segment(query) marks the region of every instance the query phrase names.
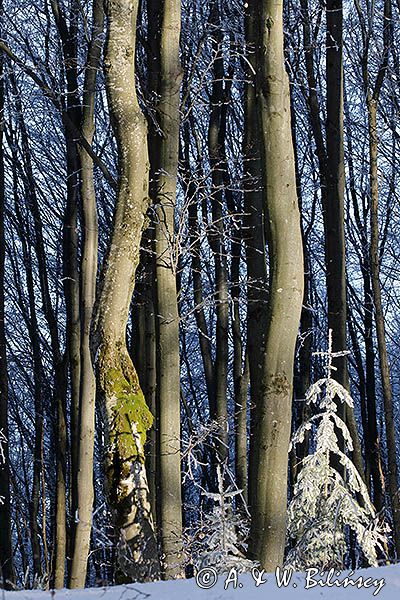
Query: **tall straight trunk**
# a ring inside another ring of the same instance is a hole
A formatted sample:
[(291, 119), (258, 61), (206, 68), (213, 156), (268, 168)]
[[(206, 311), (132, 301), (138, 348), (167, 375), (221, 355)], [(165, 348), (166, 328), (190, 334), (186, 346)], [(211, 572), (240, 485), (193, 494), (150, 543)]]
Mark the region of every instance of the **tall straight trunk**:
[(261, 39), (257, 45), (261, 94), (259, 107), (263, 138), (265, 202), (270, 260), (270, 283), (265, 351), (262, 375), (262, 401), (257, 405), (255, 414), (256, 426), (254, 448), (251, 458), (254, 466), (251, 471), (254, 498), (252, 506), (252, 554), (257, 557), (265, 568), (271, 569), (282, 562), (284, 553), (287, 480), (287, 452), (290, 434), (292, 384), (294, 351), (303, 297), (303, 261), (300, 222), (297, 201), (295, 172), (290, 120), (290, 98), (288, 81), (284, 66), (282, 18), (282, 4), (274, 5), (265, 1), (262, 12)]
[(41, 495), (45, 491), (41, 489), (41, 477), (43, 457), (44, 427), (43, 398), (44, 382), (40, 340), (38, 333), (39, 329), (37, 316), (31, 252), (28, 248), (30, 235), (25, 226), (18, 204), (17, 180), (14, 172), (15, 211), (19, 223), (20, 235), (24, 263), (26, 270), (26, 283), (28, 298), (29, 314), (27, 320), (27, 325), (32, 352), (34, 411), (34, 431), (32, 488), (29, 506), (33, 570), (34, 578), (40, 579), (44, 573), (42, 567), (42, 558), (41, 539), (39, 521), (39, 515)]
[[(78, 54), (77, 42), (80, 5), (78, 0), (72, 0), (69, 6), (69, 23), (58, 0), (51, 0), (51, 5), (62, 47), (66, 85), (66, 97), (63, 117), (66, 148), (66, 182), (67, 192), (63, 226), (63, 276), (67, 321), (66, 330), (67, 350), (66, 354), (70, 380), (71, 458), (71, 495), (70, 510), (74, 516), (77, 508), (77, 485), (79, 434), (79, 409), (81, 362), (80, 352), (81, 336), (78, 254), (79, 237), (78, 232), (78, 217), (77, 210), (80, 198), (79, 176), (80, 164), (76, 132), (79, 132), (81, 117), (81, 106), (78, 91)], [(63, 427), (61, 415), (67, 408), (60, 406), (59, 415), (61, 420), (58, 426)], [(62, 455), (63, 449), (59, 448), (59, 454)], [(72, 536), (69, 541), (71, 546)]]
[[(355, 219), (361, 240), (362, 252), (360, 258), (360, 265), (363, 282), (363, 335), (365, 351), (365, 387), (367, 422), (364, 432), (365, 442), (366, 470), (370, 469), (373, 485), (373, 493), (374, 505), (379, 513), (384, 506), (384, 478), (382, 464), (382, 458), (377, 420), (377, 409), (374, 338), (373, 325), (373, 297), (371, 285), (371, 275), (367, 226), (368, 217), (367, 206), (363, 205), (362, 214), (359, 208), (359, 200), (355, 184), (355, 179), (353, 159), (353, 141), (351, 128), (347, 127), (347, 143), (348, 151), (347, 156), (349, 175), (349, 185)], [(345, 110), (346, 120), (349, 120), (347, 100), (345, 95)], [(366, 473), (366, 483), (369, 483)]]
[(303, 265), (303, 255), (292, 140), (289, 82), (284, 63), (283, 30), (283, 2), (274, 0), (264, 0), (261, 6), (257, 6), (260, 16), (260, 38), (257, 45), (258, 61), (257, 69), (260, 80), (260, 120), (262, 128), (264, 187), (270, 267), (270, 281), (265, 348), (262, 377), (262, 399), (256, 407), (256, 452), (250, 456), (254, 464), (252, 471), (254, 496), (252, 506), (251, 552), (260, 562), (262, 567), (270, 571), (282, 563), (284, 554), (286, 529), (288, 450), (291, 427), (293, 372), (295, 347), (302, 305), (304, 280)]
[[(301, 227), (303, 250), (304, 272), (304, 298), (300, 322), (300, 342), (298, 346), (298, 368), (295, 376), (294, 393), (297, 404), (293, 413), (295, 430), (310, 417), (310, 408), (304, 400), (311, 381), (312, 355), (313, 312), (309, 309), (312, 303), (311, 292), (311, 284), (312, 270), (308, 249), (308, 233), (313, 225), (313, 221), (305, 230), (303, 219), (301, 217)], [(302, 467), (301, 460), (308, 455), (310, 437), (308, 432), (306, 432), (302, 443), (291, 451), (291, 480), (295, 481)], [(302, 210), (303, 202), (301, 186), (301, 180), (296, 142), (296, 133), (297, 129), (296, 116), (292, 103), (291, 115), (292, 127), (292, 135), (294, 150), (295, 162), (296, 184), (300, 214), (302, 216)]]
[[(153, 255), (148, 262), (148, 281), (146, 281), (145, 294), (146, 303), (145, 308), (145, 346), (146, 350), (145, 357), (146, 385), (144, 392), (146, 401), (152, 414), (156, 416), (156, 410), (157, 402), (156, 398), (157, 376), (157, 366), (156, 359), (157, 349), (156, 326), (156, 315), (154, 297), (154, 291), (152, 283), (154, 277), (153, 273), (154, 265)], [(157, 459), (159, 452), (157, 441), (157, 433), (153, 427), (149, 432), (148, 437), (148, 460), (147, 467), (152, 513), (156, 521), (157, 514), (157, 495), (159, 490), (158, 485)]]
[[(247, 352), (243, 363), (243, 350), (241, 326), (240, 301), (241, 239), (239, 235), (232, 239), (231, 248), (232, 257), (231, 272), (233, 311), (232, 319), (233, 351), (234, 400), (235, 404), (234, 414), (235, 418), (235, 468), (236, 480), (238, 488), (242, 490), (244, 500), (247, 502), (248, 493), (247, 426), (248, 391), (250, 374), (249, 369), (249, 358)], [(236, 207), (231, 206), (228, 199), (228, 207), (233, 216), (236, 211)]]
[[(157, 340), (155, 272), (156, 266), (155, 243), (155, 224), (153, 218), (144, 234), (142, 243), (143, 251), (143, 272), (144, 280), (143, 289), (145, 340), (144, 372), (145, 381), (143, 390), (148, 407), (155, 417), (155, 426), (149, 430), (146, 452), (147, 456), (147, 471), (149, 483), (150, 497), (153, 517), (156, 523), (159, 511), (157, 507), (160, 501), (159, 472), (159, 449), (157, 395)], [(158, 89), (160, 77), (160, 59), (161, 46), (160, 42), (161, 30), (162, 8), (163, 0), (147, 0), (147, 85), (151, 99), (156, 104), (158, 96)], [(156, 203), (157, 193), (157, 169), (159, 154), (159, 134), (156, 122), (152, 119), (148, 119), (148, 148), (150, 164), (149, 193), (152, 202)], [(133, 340), (138, 355), (144, 349), (138, 347), (137, 341)]]
[[(347, 314), (346, 262), (344, 204), (345, 179), (344, 158), (343, 108), (344, 100), (343, 59), (343, 9), (342, 0), (327, 0), (326, 67), (327, 102), (326, 135), (326, 198), (324, 208), (325, 248), (325, 256), (328, 314), (328, 329), (332, 329), (332, 352), (339, 352), (347, 348), (346, 332)], [(362, 456), (357, 427), (353, 410), (340, 403), (338, 407), (338, 414), (345, 418), (354, 443), (353, 460), (361, 476), (365, 478)], [(347, 355), (334, 358), (334, 364), (336, 368), (335, 377), (345, 388), (349, 389)]]
[(379, 224), (378, 214), (379, 202), (378, 173), (378, 144), (377, 121), (377, 99), (368, 92), (367, 98), (369, 140), (370, 174), (370, 193), (371, 197), (370, 212), (370, 221), (371, 233), (370, 248), (371, 274), (375, 315), (375, 320), (382, 388), (383, 394), (388, 464), (388, 482), (389, 494), (392, 507), (394, 538), (397, 556), (400, 557), (400, 501), (397, 456), (397, 449), (393, 410), (393, 398), (386, 338), (380, 278)]
[[(246, 48), (247, 58), (252, 67), (248, 74), (250, 80), (245, 86), (245, 101), (243, 153), (244, 157), (244, 231), (243, 236), (245, 240), (247, 273), (247, 351), (249, 363), (250, 385), (250, 425), (251, 429), (250, 442), (250, 454), (255, 454), (257, 441), (254, 434), (256, 421), (254, 411), (254, 407), (260, 404), (262, 395), (261, 390), (262, 360), (265, 341), (268, 288), (265, 249), (264, 207), (263, 202), (261, 158), (261, 139), (259, 123), (259, 113), (257, 105), (257, 81), (253, 74), (256, 69), (256, 46), (258, 38), (258, 18), (251, 4), (246, 9), (245, 27), (246, 31)], [(249, 501), (251, 505), (254, 493), (251, 487), (254, 480), (252, 472), (254, 461), (249, 462)]]
[(158, 117), (162, 134), (159, 140), (159, 154), (156, 167), (156, 223), (155, 228), (157, 335), (157, 398), (158, 408), (160, 485), (159, 524), (164, 562), (164, 573), (167, 578), (182, 577), (181, 555), (182, 517), (180, 439), (180, 377), (179, 322), (176, 273), (177, 263), (174, 216), (175, 218), (177, 174), (179, 153), (180, 97), (181, 71), (179, 56), (179, 46), (181, 23), (181, 0), (164, 0), (163, 7), (160, 41), (160, 68)]
[[(82, 216), (84, 233), (81, 269), (81, 366), (78, 463), (77, 461), (77, 512), (78, 520), (75, 532), (73, 559), (71, 569), (70, 584), (71, 588), (84, 587), (86, 578), (87, 564), (90, 545), (93, 501), (94, 497), (93, 484), (93, 463), (96, 385), (90, 345), (90, 332), (96, 289), (98, 238), (97, 212), (93, 173), (93, 161), (84, 149), (80, 147)], [(94, 134), (94, 117), (96, 86), (96, 80), (102, 46), (101, 37), (103, 26), (103, 0), (96, 0), (93, 4), (93, 16), (92, 37), (88, 52), (84, 84), (81, 133), (91, 145)]]
[(54, 553), (52, 575), (52, 584), (56, 589), (64, 587), (65, 573), (65, 564), (67, 553), (67, 481), (67, 428), (66, 399), (68, 383), (67, 378), (67, 357), (66, 355), (58, 360), (55, 370), (55, 387), (53, 403), (56, 411), (56, 434), (58, 438), (56, 441), (56, 492), (55, 513), (54, 536)]
[(213, 0), (210, 9), (210, 22), (213, 26), (212, 35), (212, 46), (214, 54), (213, 73), (213, 79), (210, 106), (211, 111), (208, 132), (208, 145), (212, 179), (211, 197), (212, 215), (212, 229), (209, 239), (214, 257), (215, 269), (216, 340), (215, 361), (215, 415), (211, 416), (220, 423), (218, 449), (219, 461), (224, 462), (228, 456), (228, 427), (227, 396), (228, 360), (228, 339), (229, 317), (227, 256), (224, 238), (224, 213), (223, 209), (224, 199), (223, 188), (224, 184), (222, 171), (223, 151), (221, 144), (221, 127), (222, 107), (224, 100), (224, 88), (223, 37), (221, 26), (220, 9), (217, 1)]
[(367, 449), (370, 455), (371, 471), (374, 490), (373, 496), (376, 509), (379, 511), (384, 507), (384, 482), (380, 439), (378, 431), (377, 411), (376, 404), (377, 400), (376, 391), (375, 356), (373, 333), (373, 326), (374, 306), (373, 295), (371, 287), (371, 271), (369, 257), (363, 271), (364, 287), (364, 328), (366, 393), (368, 424)]
[[(8, 378), (6, 344), (5, 311), (5, 205), (4, 170), (3, 132), (4, 126), (4, 55), (0, 52), (0, 431), (4, 437), (2, 441), (2, 458), (0, 458), (0, 496), (1, 500), (0, 505), (0, 577), (5, 589), (15, 582), (15, 576), (13, 564), (13, 554), (11, 532), (11, 507), (10, 484), (10, 470), (8, 440)], [(3, 18), (3, 2), (0, 0), (0, 36), (2, 32)]]
[(93, 354), (96, 358), (96, 374), (104, 415), (107, 443), (106, 468), (106, 483), (108, 500), (119, 535), (118, 557), (121, 570), (126, 576), (140, 581), (156, 578), (160, 571), (144, 461), (144, 447), (147, 430), (151, 427), (153, 418), (145, 402), (136, 372), (126, 346), (126, 330), (139, 255), (140, 242), (149, 201), (148, 196), (148, 177), (147, 126), (137, 100), (135, 81), (135, 59), (138, 0), (107, 0), (104, 10), (108, 20), (108, 32), (105, 57), (105, 69), (108, 100), (113, 127), (118, 146), (119, 178), (112, 234), (102, 273), (95, 307), (93, 327)]
[[(358, 4), (356, 6), (362, 31), (363, 49), (361, 66), (367, 110), (369, 142), (370, 230), (369, 256), (364, 257), (365, 266), (370, 268), (373, 304), (375, 320), (382, 388), (386, 431), (386, 439), (388, 458), (388, 483), (389, 493), (392, 509), (394, 536), (397, 557), (400, 557), (400, 507), (396, 439), (393, 415), (393, 402), (389, 363), (387, 350), (380, 275), (379, 210), (378, 149), (377, 112), (381, 92), (387, 73), (389, 62), (389, 55), (393, 50), (394, 45), (392, 13), (392, 0), (385, 0), (383, 8), (382, 29), (382, 37), (383, 45), (379, 67), (375, 80), (371, 80), (369, 69), (369, 57), (370, 41), (373, 29), (371, 20), (374, 16), (374, 12), (368, 15), (369, 21), (365, 22), (365, 16)], [(372, 323), (370, 317), (367, 325), (371, 324), (371, 329), (368, 333), (371, 339), (365, 338), (369, 352), (367, 356), (370, 371), (374, 369), (372, 341)], [(364, 277), (365, 292), (369, 291), (369, 281)], [(370, 406), (372, 418), (376, 415), (376, 407)], [(372, 385), (376, 384), (374, 377), (370, 377)], [(375, 438), (375, 428), (371, 431)], [(369, 302), (368, 308), (373, 308)]]
[[(333, 352), (338, 352), (346, 349), (346, 286), (345, 263), (344, 202), (345, 179), (344, 162), (343, 125), (343, 17), (342, 0), (327, 0), (326, 66), (327, 90), (327, 120), (326, 124), (327, 156), (327, 187), (326, 204), (324, 208), (325, 218), (326, 254), (326, 270), (328, 305), (328, 329), (332, 329), (332, 344)], [(342, 385), (348, 388), (347, 358), (343, 356), (335, 359), (335, 365), (337, 369), (335, 376)]]
[(235, 394), (235, 469), (236, 483), (238, 487), (242, 492), (243, 499), (247, 505), (249, 500), (248, 487), (248, 446), (247, 441), (248, 437), (247, 424), (248, 392), (250, 379), (249, 358), (246, 353), (245, 359), (244, 368), (239, 380)]

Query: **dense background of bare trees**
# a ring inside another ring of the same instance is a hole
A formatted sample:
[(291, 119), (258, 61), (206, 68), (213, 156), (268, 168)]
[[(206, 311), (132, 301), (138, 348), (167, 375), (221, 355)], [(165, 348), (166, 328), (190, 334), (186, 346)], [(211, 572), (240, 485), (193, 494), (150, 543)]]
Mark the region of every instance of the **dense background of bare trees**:
[[(4, 585), (79, 587), (93, 583), (180, 577), (189, 573), (184, 538), (198, 523), (217, 484), (217, 465), (224, 465), (224, 482), (241, 490), (234, 507), (245, 518), (252, 516), (248, 554), (269, 569), (282, 562), (285, 551), (285, 512), (301, 459), (310, 450), (308, 437), (288, 456), (289, 434), (311, 415), (303, 399), (309, 384), (323, 373), (321, 359), (312, 353), (325, 347), (328, 328), (333, 329), (333, 351), (350, 349), (350, 354), (335, 359), (338, 380), (352, 392), (356, 407), (343, 414), (353, 439), (353, 460), (370, 493), (379, 516), (391, 524), (388, 559), (400, 559), (399, 434), (399, 213), (400, 6), (391, 0), (288, 0), (284, 2), (223, 0), (2, 0), (0, 7), (0, 445), (0, 566)], [(354, 542), (347, 563), (354, 567), (358, 550)]]

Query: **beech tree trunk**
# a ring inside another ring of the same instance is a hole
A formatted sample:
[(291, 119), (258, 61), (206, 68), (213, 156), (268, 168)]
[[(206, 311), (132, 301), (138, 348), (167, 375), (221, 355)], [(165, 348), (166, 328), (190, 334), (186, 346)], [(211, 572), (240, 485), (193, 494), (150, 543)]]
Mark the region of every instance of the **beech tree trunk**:
[(119, 153), (119, 180), (111, 239), (101, 277), (93, 324), (93, 353), (96, 358), (97, 383), (100, 390), (107, 436), (106, 479), (108, 499), (119, 535), (118, 557), (122, 574), (136, 580), (150, 580), (158, 577), (159, 565), (145, 466), (144, 446), (147, 431), (152, 425), (153, 418), (145, 402), (136, 372), (126, 347), (126, 329), (138, 262), (141, 236), (149, 203), (148, 194), (148, 175), (147, 126), (137, 100), (135, 81), (135, 58), (138, 0), (107, 0), (104, 10), (108, 20), (108, 32), (105, 59), (106, 86), (111, 117)]
[(167, 578), (182, 577), (181, 555), (182, 531), (181, 471), (180, 446), (180, 375), (179, 320), (176, 277), (177, 255), (174, 219), (175, 215), (177, 175), (179, 152), (180, 98), (181, 68), (179, 58), (179, 46), (181, 23), (181, 0), (165, 0), (163, 6), (160, 41), (160, 65), (158, 117), (161, 131), (156, 162), (156, 219), (155, 230), (156, 276), (157, 338), (157, 397), (159, 416), (160, 511), (159, 524), (164, 562), (164, 573)]
[[(344, 219), (344, 192), (345, 182), (343, 132), (343, 44), (342, 40), (343, 26), (342, 0), (328, 0), (327, 9), (326, 71), (327, 81), (327, 120), (326, 127), (327, 149), (327, 188), (326, 203), (324, 208), (325, 218), (326, 254), (326, 269), (328, 304), (328, 329), (332, 329), (332, 348), (334, 353), (346, 349), (346, 301), (345, 246)], [(347, 356), (343, 356), (335, 359), (334, 363), (337, 369), (334, 376), (344, 387), (348, 388)]]
[(212, 46), (214, 54), (212, 91), (210, 101), (210, 118), (208, 132), (208, 146), (212, 181), (211, 194), (212, 222), (209, 240), (214, 257), (215, 269), (215, 303), (216, 319), (215, 380), (215, 414), (211, 416), (221, 424), (218, 433), (219, 442), (217, 446), (219, 461), (224, 462), (228, 457), (229, 452), (228, 445), (227, 379), (228, 375), (228, 340), (229, 316), (227, 255), (224, 237), (224, 206), (223, 153), (223, 137), (221, 140), (221, 130), (222, 108), (224, 100), (224, 83), (223, 36), (221, 26), (220, 8), (217, 0), (212, 0), (210, 8), (210, 22), (212, 26)]
[[(79, 406), (81, 363), (80, 351), (81, 335), (78, 253), (79, 240), (78, 231), (78, 208), (80, 197), (79, 175), (80, 165), (77, 138), (81, 121), (81, 106), (78, 91), (78, 50), (77, 43), (79, 11), (81, 10), (78, 0), (72, 0), (65, 12), (68, 12), (68, 19), (58, 0), (51, 0), (51, 7), (62, 47), (66, 85), (65, 106), (63, 117), (66, 148), (66, 181), (67, 193), (63, 227), (63, 280), (67, 319), (66, 335), (67, 339), (67, 361), (70, 379), (71, 442), (70, 446), (71, 460), (71, 513), (75, 514), (77, 506), (77, 482), (79, 435)], [(65, 407), (60, 406), (59, 416), (65, 412)], [(64, 447), (58, 450), (60, 457), (64, 452)], [(63, 425), (60, 421), (61, 430), (58, 437), (61, 438)], [(59, 442), (64, 446), (64, 440)], [(58, 497), (61, 501), (61, 492)]]
[[(254, 75), (257, 66), (256, 55), (256, 47), (259, 37), (258, 18), (252, 2), (247, 6), (245, 23), (246, 33), (246, 52), (247, 58), (252, 67), (247, 76), (252, 79), (245, 87), (245, 125), (243, 146), (244, 162), (244, 235), (246, 247), (247, 283), (247, 351), (249, 363), (250, 387), (250, 456), (257, 451), (257, 439), (254, 434), (256, 421), (254, 408), (261, 403), (261, 385), (263, 354), (265, 345), (268, 287), (266, 263), (265, 241), (264, 201), (262, 185), (261, 141), (258, 104), (258, 79)], [(255, 493), (251, 486), (255, 479), (252, 472), (255, 461), (249, 460), (249, 500), (250, 506)]]
[(262, 377), (262, 399), (256, 407), (256, 451), (249, 457), (254, 461), (252, 490), (255, 495), (252, 504), (251, 552), (268, 572), (283, 563), (286, 529), (288, 450), (291, 426), (292, 386), (295, 347), (302, 305), (304, 280), (302, 243), (296, 187), (294, 156), (292, 141), (289, 83), (284, 63), (282, 1), (264, 0), (261, 6), (257, 6), (261, 21), (260, 41), (257, 48), (258, 56), (258, 75), (260, 79), (260, 120), (262, 127), (264, 187), (270, 269), (270, 283), (265, 348)]
[(389, 494), (392, 507), (394, 538), (397, 556), (400, 557), (400, 493), (398, 481), (397, 449), (393, 410), (393, 399), (386, 339), (384, 315), (383, 311), (380, 278), (379, 225), (378, 215), (379, 199), (378, 176), (378, 144), (377, 121), (377, 99), (368, 92), (367, 99), (369, 138), (370, 174), (370, 192), (371, 196), (370, 215), (371, 236), (370, 247), (371, 271), (376, 330), (383, 396), (388, 460), (388, 482)]
[[(79, 150), (81, 169), (81, 192), (84, 235), (81, 268), (81, 374), (79, 424), (79, 441), (77, 467), (77, 513), (78, 521), (75, 528), (73, 559), (71, 568), (70, 587), (77, 588), (85, 586), (91, 532), (93, 500), (93, 456), (94, 442), (96, 385), (90, 345), (90, 332), (96, 289), (98, 237), (97, 210), (93, 174), (93, 160), (81, 146)], [(84, 84), (82, 116), (82, 134), (89, 144), (92, 144), (94, 133), (94, 115), (96, 79), (102, 45), (101, 36), (103, 29), (103, 0), (95, 0), (93, 6), (93, 16), (92, 37), (87, 60)]]

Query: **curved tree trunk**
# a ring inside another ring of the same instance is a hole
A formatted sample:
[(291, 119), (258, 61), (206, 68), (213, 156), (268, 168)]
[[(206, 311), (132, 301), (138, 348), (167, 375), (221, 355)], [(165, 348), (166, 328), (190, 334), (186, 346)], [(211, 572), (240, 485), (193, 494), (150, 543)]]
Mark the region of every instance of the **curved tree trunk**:
[(93, 351), (96, 358), (97, 379), (105, 418), (107, 442), (106, 469), (106, 484), (109, 503), (113, 513), (115, 525), (120, 534), (119, 547), (119, 564), (124, 575), (136, 580), (154, 579), (158, 575), (159, 567), (144, 461), (144, 443), (153, 418), (145, 402), (135, 369), (126, 348), (126, 329), (133, 290), (141, 237), (148, 205), (148, 177), (147, 126), (137, 100), (135, 84), (135, 58), (138, 0), (110, 0), (104, 5), (109, 24), (105, 58), (106, 84), (110, 111), (119, 154), (119, 179), (112, 235), (101, 278), (93, 325)]
[(302, 243), (296, 185), (294, 158), (291, 129), (289, 83), (284, 64), (282, 1), (264, 0), (260, 7), (261, 31), (258, 47), (258, 74), (260, 78), (260, 120), (262, 125), (264, 186), (270, 267), (270, 284), (267, 326), (262, 378), (262, 399), (256, 407), (256, 452), (251, 455), (254, 465), (252, 471), (254, 496), (252, 506), (251, 552), (266, 570), (272, 570), (283, 561), (286, 527), (288, 450), (291, 427), (292, 388), (294, 355), (302, 305), (304, 280)]

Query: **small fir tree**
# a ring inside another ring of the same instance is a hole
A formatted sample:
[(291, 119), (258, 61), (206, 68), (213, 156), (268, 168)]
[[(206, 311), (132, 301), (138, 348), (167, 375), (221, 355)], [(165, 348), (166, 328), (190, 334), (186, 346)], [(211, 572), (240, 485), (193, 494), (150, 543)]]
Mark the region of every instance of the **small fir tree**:
[(227, 573), (233, 567), (239, 572), (249, 571), (257, 564), (245, 557), (247, 549), (245, 541), (248, 537), (249, 527), (242, 515), (236, 514), (232, 505), (233, 498), (241, 494), (241, 490), (230, 488), (225, 489), (222, 470), (219, 464), (217, 468), (218, 491), (215, 493), (203, 491), (203, 495), (213, 501), (214, 505), (212, 511), (204, 516), (201, 523), (187, 541), (192, 564), (197, 572), (206, 567), (213, 567), (218, 574)]
[[(380, 523), (366, 487), (356, 468), (348, 456), (339, 447), (337, 431), (340, 430), (344, 441), (345, 451), (352, 451), (353, 447), (350, 433), (346, 425), (337, 413), (337, 402), (353, 407), (353, 401), (348, 391), (332, 377), (332, 372), (337, 369), (331, 364), (334, 357), (346, 355), (347, 351), (332, 353), (332, 333), (330, 329), (328, 351), (315, 353), (326, 358), (326, 376), (310, 386), (306, 394), (305, 402), (319, 406), (319, 412), (302, 424), (293, 437), (291, 446), (303, 442), (307, 431), (315, 430), (315, 451), (301, 461), (302, 467), (295, 484), (293, 497), (288, 508), (288, 534), (295, 544), (287, 556), (286, 566), (298, 570), (303, 570), (313, 567), (325, 571), (331, 568), (340, 569), (344, 567), (344, 558), (347, 548), (347, 535), (350, 529), (354, 534), (368, 564), (377, 566), (377, 549), (383, 551), (386, 541), (387, 526)], [(341, 465), (340, 471), (332, 466), (335, 462)]]

